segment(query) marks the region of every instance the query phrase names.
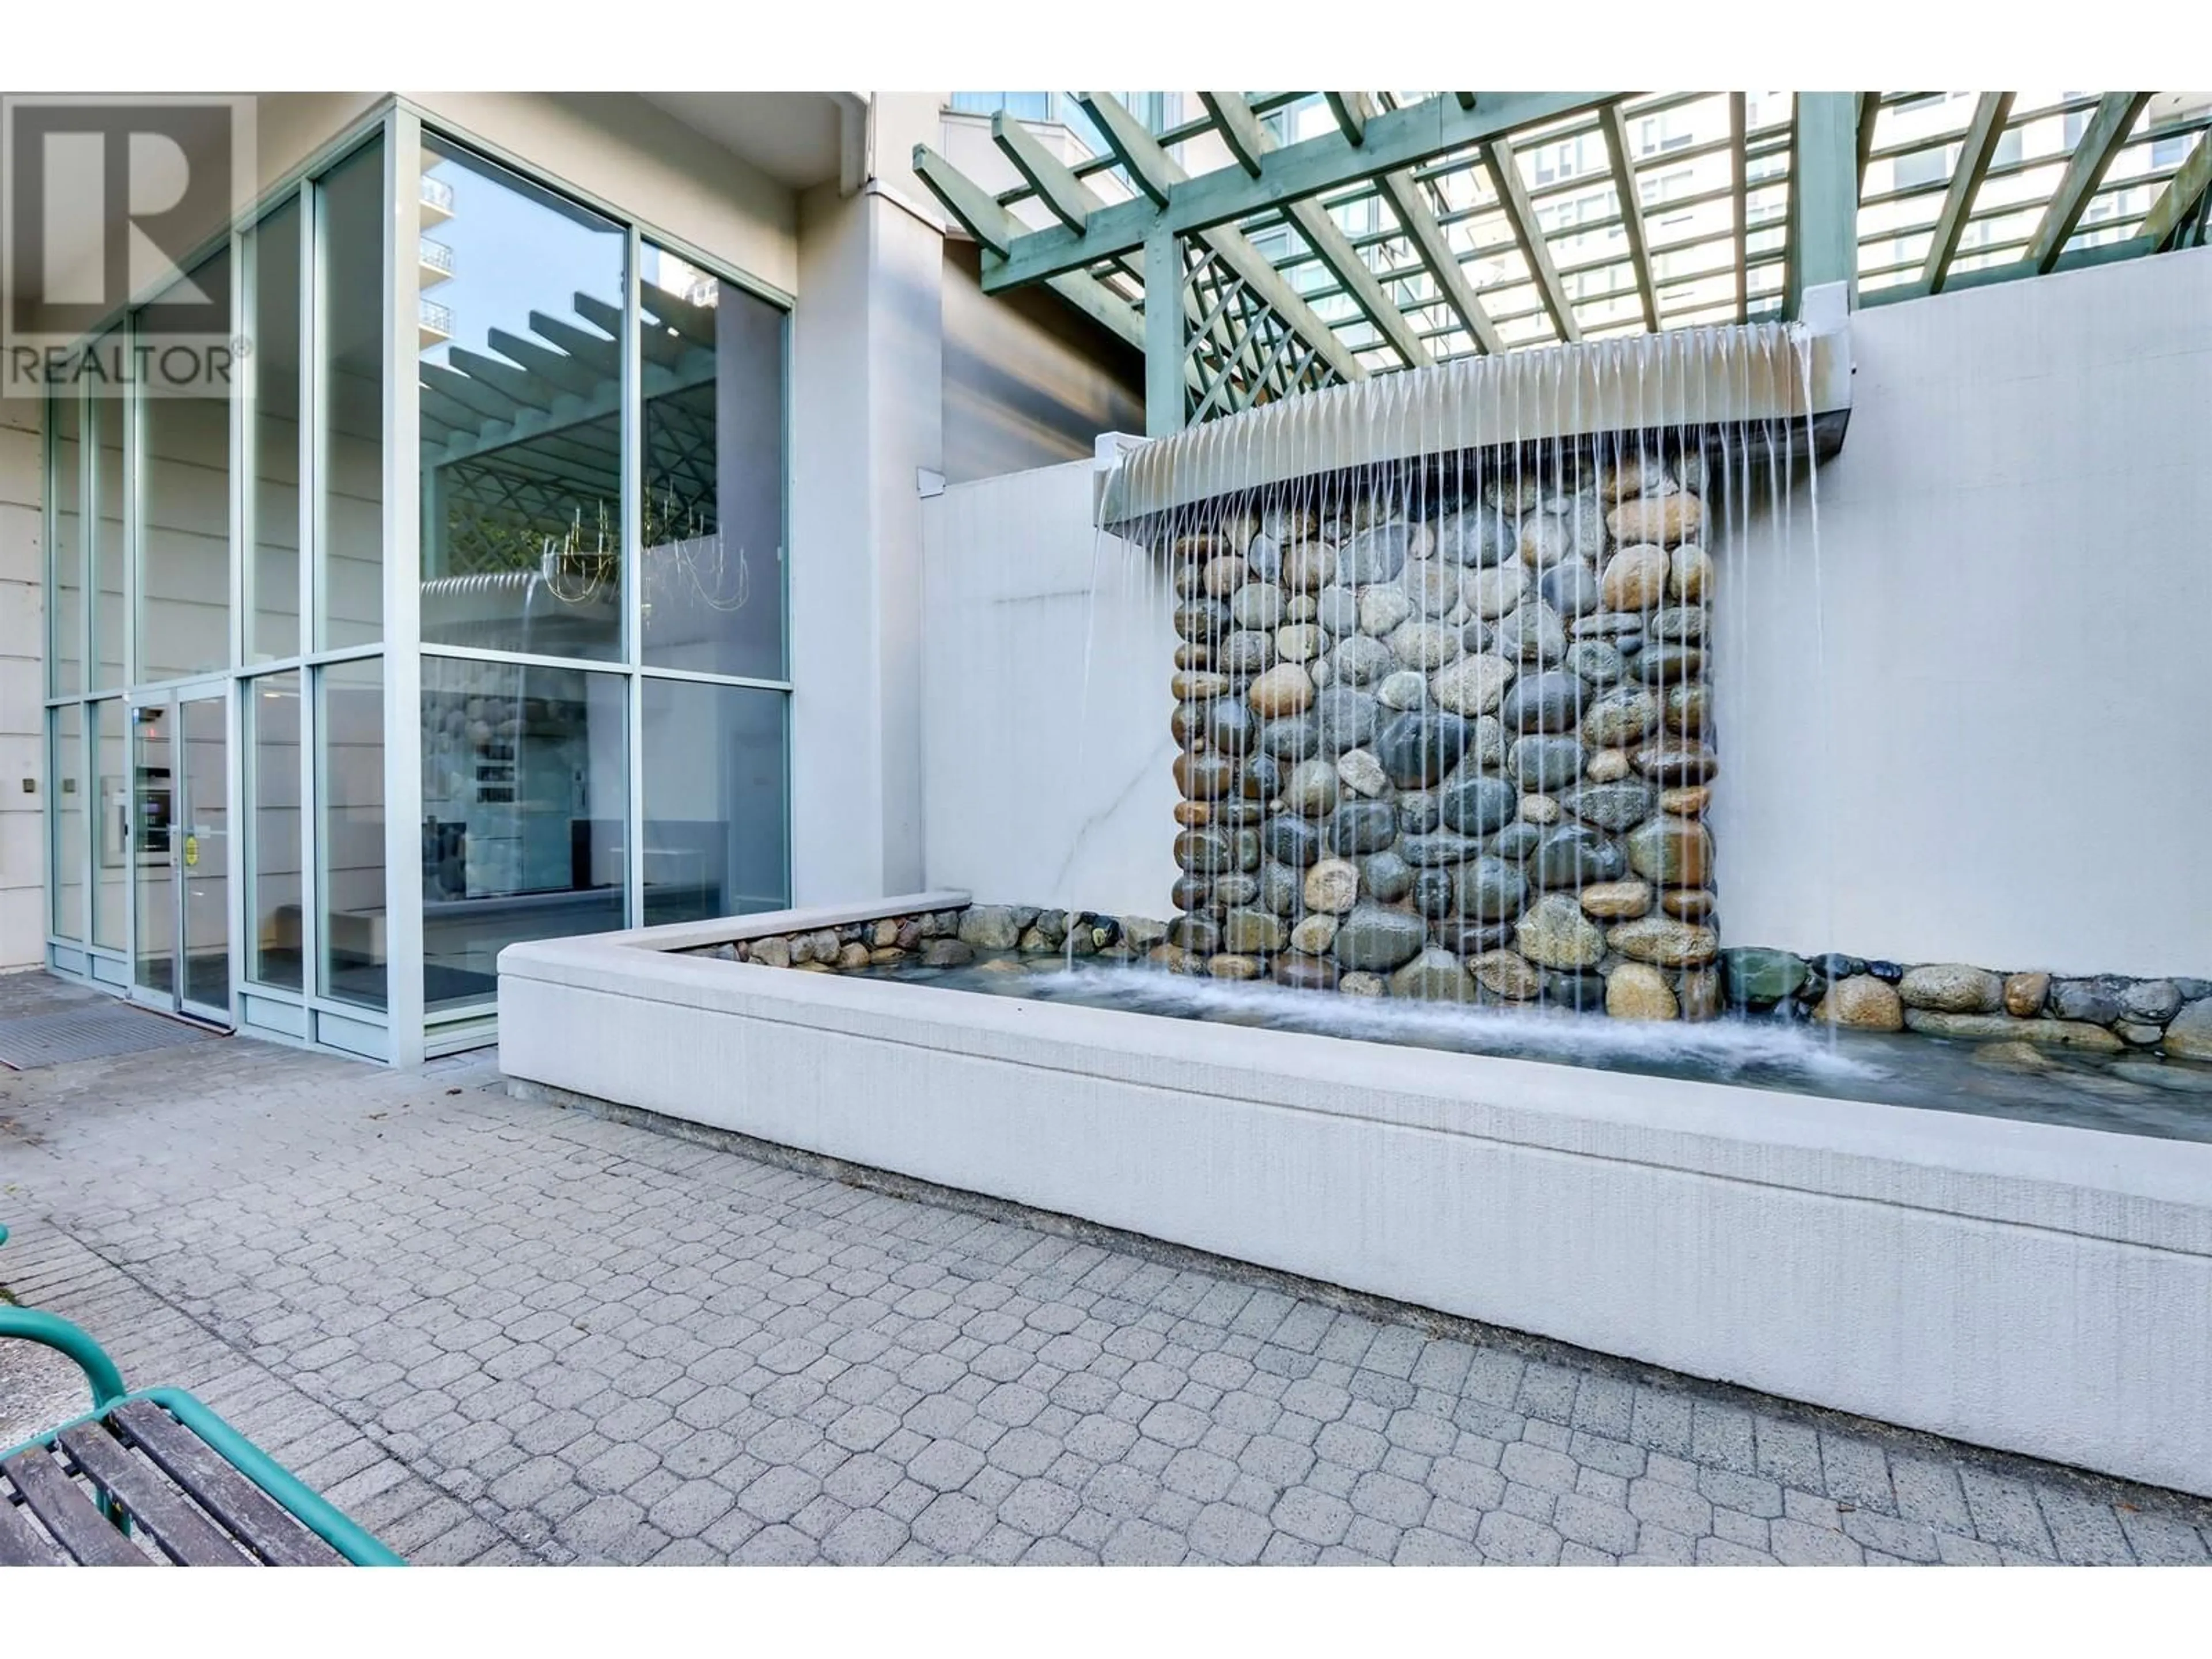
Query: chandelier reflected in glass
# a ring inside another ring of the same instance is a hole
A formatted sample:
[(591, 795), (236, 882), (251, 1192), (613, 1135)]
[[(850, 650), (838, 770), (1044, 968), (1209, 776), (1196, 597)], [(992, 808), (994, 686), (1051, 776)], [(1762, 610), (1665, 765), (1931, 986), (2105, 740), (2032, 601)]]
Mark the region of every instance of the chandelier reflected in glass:
[[(646, 550), (641, 615), (649, 621), (657, 600), (685, 610), (698, 605), (724, 615), (740, 611), (750, 599), (751, 582), (749, 552), (741, 544), (732, 553), (720, 532), (694, 504), (680, 502), (672, 488), (645, 503), (642, 543)], [(619, 591), (621, 537), (609, 519), (604, 497), (597, 503), (595, 524), (586, 532), (580, 507), (575, 507), (569, 527), (560, 536), (541, 538), (539, 574), (546, 591), (561, 604), (580, 606)]]

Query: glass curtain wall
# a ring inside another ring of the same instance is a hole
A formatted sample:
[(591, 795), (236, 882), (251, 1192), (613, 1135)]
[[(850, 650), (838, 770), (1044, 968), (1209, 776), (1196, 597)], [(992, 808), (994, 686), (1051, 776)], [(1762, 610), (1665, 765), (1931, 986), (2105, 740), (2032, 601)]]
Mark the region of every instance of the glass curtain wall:
[[(780, 907), (788, 902), (785, 533), (787, 315), (750, 289), (628, 221), (432, 134), (395, 108), (193, 263), (182, 282), (225, 297), (252, 347), (224, 396), (58, 396), (47, 410), (48, 817), (52, 960), (118, 986), (170, 944), (158, 848), (133, 832), (135, 750), (195, 720), (228, 784), (217, 817), (240, 830), (220, 892), (185, 923), (229, 981), (200, 1000), (269, 1029), (366, 1050), (416, 974), (429, 1024), (472, 1019), (493, 1007), (498, 951), (513, 941)], [(390, 454), (419, 433), (419, 538), (395, 520)], [(420, 954), (410, 951), (417, 872), (393, 867), (394, 811), (420, 816)], [(116, 348), (161, 334), (168, 295), (152, 293), (99, 337)], [(388, 610), (418, 599), (391, 585), (392, 560), (419, 574), (419, 630), (387, 639)], [(394, 246), (392, 190), (419, 204), (419, 245)], [(386, 365), (404, 358), (414, 312), (415, 383), (393, 384)]]

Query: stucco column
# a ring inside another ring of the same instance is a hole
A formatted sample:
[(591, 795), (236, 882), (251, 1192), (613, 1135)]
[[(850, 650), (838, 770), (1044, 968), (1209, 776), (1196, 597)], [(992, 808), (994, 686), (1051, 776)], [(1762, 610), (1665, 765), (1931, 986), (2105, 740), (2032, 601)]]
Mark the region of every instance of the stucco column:
[(920, 889), (923, 871), (921, 742), (921, 518), (916, 471), (942, 470), (942, 235), (905, 162), (916, 139), (934, 139), (943, 94), (878, 94), (872, 104), (866, 186), (849, 197), (824, 184), (800, 198), (799, 275), (792, 347), (793, 461), (789, 573), (792, 701), (793, 902), (803, 904), (857, 900)]

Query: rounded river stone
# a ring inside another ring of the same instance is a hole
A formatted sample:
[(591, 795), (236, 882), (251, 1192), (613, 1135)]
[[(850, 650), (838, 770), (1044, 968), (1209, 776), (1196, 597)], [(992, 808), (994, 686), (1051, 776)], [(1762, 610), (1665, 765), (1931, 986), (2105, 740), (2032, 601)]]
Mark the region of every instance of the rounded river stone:
[(1516, 741), (1509, 752), (1508, 769), (1524, 791), (1552, 792), (1569, 785), (1582, 773), (1585, 756), (1582, 744), (1573, 736), (1527, 736)]
[(1457, 715), (1419, 708), (1397, 714), (1375, 740), (1375, 753), (1392, 782), (1402, 788), (1421, 787), (1438, 782), (1459, 763), (1468, 746), (1468, 727)]
[(1576, 823), (1558, 826), (1547, 830), (1526, 863), (1529, 878), (1538, 886), (1549, 889), (1579, 888), (1593, 883), (1613, 880), (1626, 872), (1626, 861), (1619, 846), (1584, 824)]
[(1395, 808), (1389, 802), (1353, 801), (1341, 804), (1329, 819), (1328, 836), (1331, 850), (1340, 854), (1377, 852), (1389, 846), (1397, 836)]
[(1425, 944), (1426, 929), (1419, 917), (1372, 905), (1359, 905), (1340, 925), (1332, 950), (1336, 962), (1346, 969), (1386, 972), (1398, 968), (1418, 955)]
[(1487, 835), (1511, 823), (1517, 811), (1518, 792), (1504, 779), (1485, 775), (1464, 777), (1446, 785), (1437, 796), (1440, 821), (1450, 828), (1467, 835)]
[(1301, 868), (1312, 865), (1321, 854), (1321, 831), (1300, 817), (1279, 815), (1268, 818), (1260, 830), (1262, 848), (1267, 857), (1283, 865)]
[(1521, 677), (1507, 690), (1498, 714), (1505, 729), (1556, 732), (1571, 731), (1580, 719), (1588, 687), (1579, 675), (1565, 670), (1552, 670)]
[(1492, 922), (1510, 921), (1519, 914), (1526, 899), (1527, 883), (1520, 866), (1495, 856), (1482, 856), (1458, 868), (1455, 908), (1460, 915)]

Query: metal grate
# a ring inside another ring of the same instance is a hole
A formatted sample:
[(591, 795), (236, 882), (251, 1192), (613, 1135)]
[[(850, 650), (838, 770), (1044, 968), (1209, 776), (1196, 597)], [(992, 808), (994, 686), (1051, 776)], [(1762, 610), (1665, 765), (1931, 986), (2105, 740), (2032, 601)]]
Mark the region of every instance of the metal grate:
[(138, 1053), (200, 1042), (216, 1034), (186, 1024), (140, 1010), (116, 1006), (0, 1020), (0, 1064), (19, 1071), (73, 1061)]

